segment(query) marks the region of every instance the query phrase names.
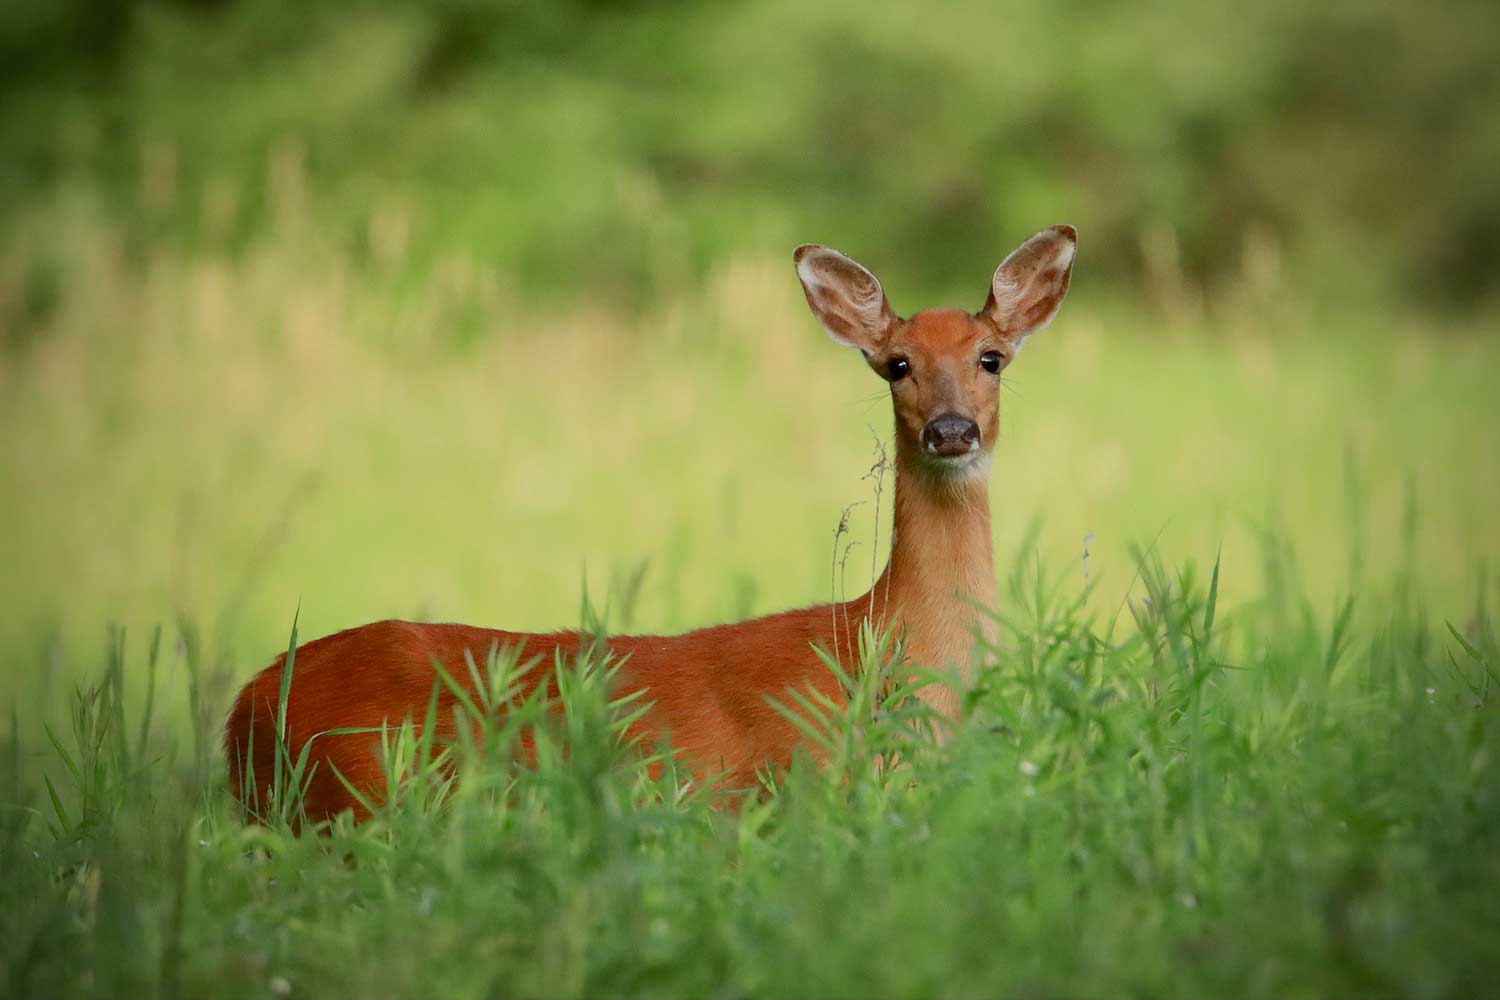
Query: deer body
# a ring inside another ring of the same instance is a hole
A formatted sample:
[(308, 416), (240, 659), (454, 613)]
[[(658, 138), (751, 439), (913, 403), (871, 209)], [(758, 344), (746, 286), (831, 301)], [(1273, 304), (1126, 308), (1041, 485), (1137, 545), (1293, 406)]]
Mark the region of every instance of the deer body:
[[(634, 724), (633, 736), (666, 735), (696, 777), (739, 788), (753, 786), (757, 768), (787, 766), (801, 738), (797, 727), (767, 704), (767, 696), (786, 702), (787, 689), (818, 691), (836, 703), (843, 699), (839, 684), (815, 650), (836, 653), (845, 671), (858, 667), (857, 636), (862, 621), (896, 629), (910, 662), (938, 668), (956, 667), (961, 685), (968, 686), (975, 638), (988, 635), (995, 598), (988, 492), (990, 453), (998, 428), (998, 374), (1026, 336), (1051, 320), (1068, 287), (1075, 237), (1070, 227), (1055, 227), (1030, 238), (996, 270), (986, 307), (978, 313), (931, 309), (904, 320), (895, 317), (875, 276), (841, 253), (808, 245), (796, 252), (798, 272), (812, 311), (835, 340), (861, 350), (868, 364), (890, 381), (896, 417), (896, 478), (893, 539), (887, 567), (868, 592), (854, 599), (671, 636), (609, 636), (608, 647), (624, 663), (614, 680), (614, 695), (642, 691), (651, 709)], [(424, 717), (438, 679), (435, 660), (460, 687), (472, 685), (465, 655), (482, 665), (493, 648), (519, 650), (519, 661), (541, 661), (521, 678), (523, 690), (545, 681), (556, 653), (570, 659), (579, 652), (579, 633), (518, 633), (460, 625), (381, 621), (308, 642), (297, 649), (287, 709), (286, 743), (294, 759), (312, 736), (334, 729), (376, 727)], [(240, 802), (268, 802), (282, 661), (280, 657), (243, 687), (227, 720), (226, 743), (232, 789)], [(374, 802), (385, 793), (377, 736), (319, 735), (310, 757), (317, 762), (303, 804), (312, 821), (364, 810), (334, 771)], [(948, 718), (957, 716), (960, 691), (929, 683), (918, 694)], [(455, 736), (455, 694), (438, 684), (439, 736)], [(256, 787), (247, 787), (247, 765), (253, 766)]]

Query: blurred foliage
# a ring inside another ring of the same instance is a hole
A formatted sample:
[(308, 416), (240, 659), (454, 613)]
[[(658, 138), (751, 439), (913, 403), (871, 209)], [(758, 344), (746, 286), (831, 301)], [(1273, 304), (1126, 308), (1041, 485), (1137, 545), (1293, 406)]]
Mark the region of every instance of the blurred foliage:
[[(30, 569), (0, 577), (0, 663), (25, 661), (41, 637), (57, 632), (74, 651), (88, 646), (108, 619), (149, 627), (165, 617), (205, 621), (214, 645), (235, 654), (242, 676), (274, 655), (299, 599), (308, 636), (383, 617), (434, 617), (542, 631), (575, 622), (581, 585), (645, 575), (631, 630), (665, 632), (830, 600), (834, 533), (843, 516), (860, 547), (848, 568), (851, 591), (867, 583), (885, 555), (891, 504), (876, 504), (868, 472), (893, 423), (886, 383), (817, 329), (784, 253), (741, 257), (638, 318), (600, 307), (557, 313), (507, 296), (491, 271), (451, 261), (410, 282), (381, 273), (312, 225), (282, 219), (238, 248), (183, 253), (158, 240), (130, 261), (125, 232), (88, 201), (49, 220), (60, 250), (45, 271), (26, 348), (0, 352), (0, 564)], [(1266, 532), (1295, 537), (1305, 582), (1321, 608), (1408, 559), (1403, 535), (1378, 526), (1417, 522), (1423, 551), (1418, 588), (1436, 609), (1465, 609), (1484, 565), (1500, 556), (1500, 449), (1500, 341), (1486, 316), (1445, 324), (1432, 317), (1321, 309), (1245, 294), (1191, 323), (1169, 324), (1101, 298), (1092, 280), (1078, 281), (1058, 320), (1005, 372), (992, 495), (997, 566), (1012, 566), (1037, 520), (1045, 561), (1105, 582), (1099, 610), (1113, 613), (1134, 572), (1136, 542), (1175, 565), (1221, 552), (1238, 577), (1252, 580)]]
[[(1500, 243), (1500, 115), (1500, 5), (1484, 0), (1408, 5), (1395, 0), (1121, 5), (1092, 2), (907, 5), (769, 0), (698, 4), (659, 0), (437, 0), (392, 4), (289, 0), (10, 0), (0, 7), (0, 213), (46, 218), (50, 198), (76, 184), (96, 185), (139, 240), (242, 242), (278, 211), (305, 214), (359, 257), (415, 275), (455, 252), (486, 262), (522, 290), (644, 305), (740, 251), (763, 252), (811, 239), (842, 245), (910, 285), (894, 289), (897, 307), (932, 293), (979, 299), (975, 261), (989, 262), (1027, 231), (1064, 219), (1085, 230), (1091, 276), (1159, 296), (1211, 294), (1267, 268), (1314, 296), (1372, 295), (1452, 308), (1480, 305), (1495, 292)], [(47, 299), (46, 278), (28, 279), (27, 301)]]

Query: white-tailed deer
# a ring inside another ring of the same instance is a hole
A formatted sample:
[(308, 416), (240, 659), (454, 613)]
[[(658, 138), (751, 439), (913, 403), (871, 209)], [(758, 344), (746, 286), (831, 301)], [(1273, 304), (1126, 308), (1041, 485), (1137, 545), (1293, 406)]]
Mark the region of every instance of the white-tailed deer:
[[(840, 684), (814, 650), (840, 651), (845, 669), (857, 668), (853, 643), (839, 635), (869, 617), (877, 629), (894, 628), (912, 662), (939, 668), (956, 667), (962, 684), (970, 681), (969, 655), (995, 601), (988, 489), (991, 454), (997, 435), (999, 377), (1028, 337), (1053, 319), (1069, 286), (1077, 234), (1062, 224), (1033, 235), (994, 271), (985, 305), (976, 313), (937, 308), (899, 319), (872, 272), (833, 249), (805, 244), (793, 256), (812, 313), (837, 343), (859, 349), (869, 367), (888, 382), (894, 409), (896, 469), (893, 540), (888, 564), (869, 592), (845, 603), (795, 610), (678, 635), (609, 637), (608, 648), (626, 660), (614, 681), (619, 695), (644, 689), (651, 706), (632, 731), (649, 739), (664, 732), (695, 774), (732, 788), (753, 786), (757, 767), (786, 767), (800, 739), (799, 729), (767, 704), (767, 696), (784, 700), (788, 688), (814, 689), (839, 702)], [(461, 685), (471, 684), (465, 652), (482, 665), (492, 647), (519, 649), (521, 659), (577, 655), (579, 633), (525, 634), (460, 625), (381, 621), (306, 643), (297, 649), (286, 712), (285, 744), (294, 760), (314, 734), (423, 718), (438, 679), (434, 661)], [(283, 656), (243, 687), (228, 718), (226, 741), (233, 791), (241, 801), (269, 802)], [(385, 795), (378, 736), (322, 735), (313, 746), (314, 769), (302, 806), (313, 821), (364, 808), (338, 776), (375, 802)], [(919, 692), (939, 713), (955, 716), (960, 693), (932, 683)], [(454, 693), (439, 685), (438, 719), (455, 735)], [(526, 675), (532, 687), (549, 673), (540, 668)]]

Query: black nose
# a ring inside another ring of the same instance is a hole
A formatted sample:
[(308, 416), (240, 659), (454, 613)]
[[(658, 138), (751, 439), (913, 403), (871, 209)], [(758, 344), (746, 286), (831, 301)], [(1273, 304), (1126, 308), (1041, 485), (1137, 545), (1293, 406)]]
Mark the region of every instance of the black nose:
[(944, 456), (958, 456), (968, 452), (978, 445), (980, 434), (979, 428), (972, 419), (953, 413), (947, 413), (934, 418), (925, 425), (922, 434), (923, 443), (928, 451)]

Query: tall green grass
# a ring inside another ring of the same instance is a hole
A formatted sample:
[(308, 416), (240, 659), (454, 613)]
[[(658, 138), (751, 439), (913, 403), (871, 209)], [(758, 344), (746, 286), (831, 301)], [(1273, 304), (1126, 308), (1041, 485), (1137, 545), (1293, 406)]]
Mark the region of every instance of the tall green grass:
[[(645, 766), (660, 749), (627, 746), (620, 734), (629, 707), (610, 704), (603, 646), (563, 670), (562, 712), (532, 703), (503, 714), (514, 658), (492, 658), (482, 696), (466, 706), (486, 737), (435, 748), (412, 719), (377, 734), (396, 796), (370, 823), (295, 836), (297, 772), (284, 774), (285, 802), (250, 826), (227, 796), (210, 720), (193, 725), (126, 697), (121, 675), (188, 654), (167, 642), (109, 643), (103, 673), (75, 695), (70, 725), (41, 748), (7, 737), (0, 800), (0, 971), (6, 996), (138, 995), (313, 996), (881, 995), (1470, 996), (1486, 993), (1500, 974), (1499, 650), (1489, 595), (1453, 622), (1432, 617), (1402, 581), (1317, 608), (1289, 571), (1247, 600), (1224, 600), (1241, 567), (1170, 570), (1148, 551), (1112, 613), (1092, 612), (1085, 590), (1028, 554), (1007, 577), (1000, 644), (986, 650), (963, 716), (940, 746), (901, 695), (879, 697), (891, 648), (869, 634), (849, 713), (820, 713), (808, 736), (834, 750), (821, 768), (805, 759), (733, 807), (668, 767), (654, 780)], [(518, 764), (511, 750), (522, 724), (539, 726), (535, 767)]]

